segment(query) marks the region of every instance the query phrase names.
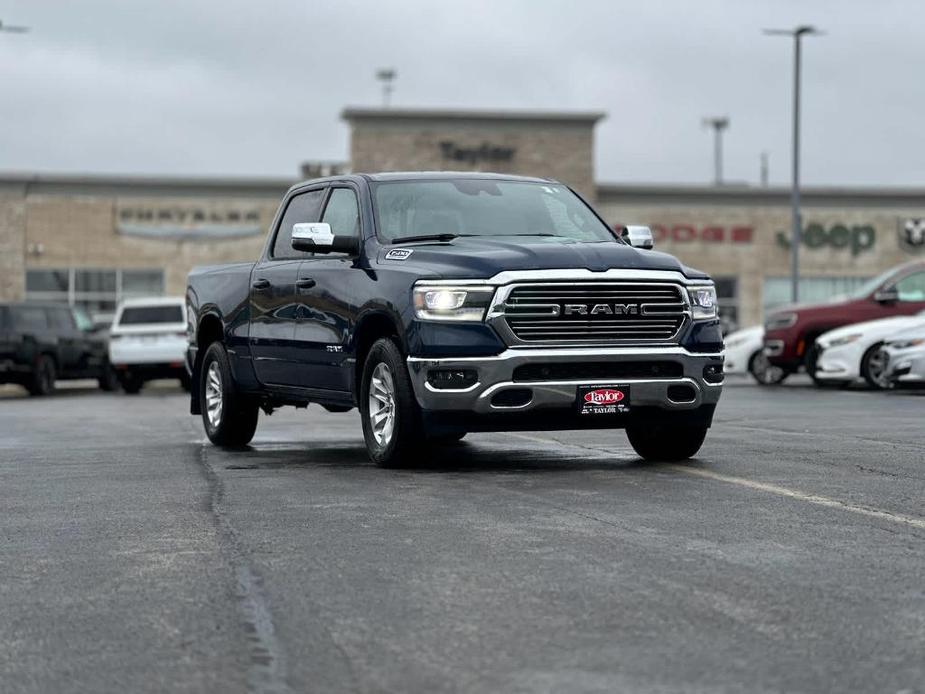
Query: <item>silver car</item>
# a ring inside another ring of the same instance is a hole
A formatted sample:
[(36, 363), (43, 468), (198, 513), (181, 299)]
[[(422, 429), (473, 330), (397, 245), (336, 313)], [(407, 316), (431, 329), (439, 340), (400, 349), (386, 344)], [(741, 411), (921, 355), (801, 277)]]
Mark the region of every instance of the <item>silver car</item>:
[(925, 383), (925, 326), (919, 325), (896, 333), (884, 341), (882, 353), (886, 358), (886, 375), (894, 384), (919, 383)]

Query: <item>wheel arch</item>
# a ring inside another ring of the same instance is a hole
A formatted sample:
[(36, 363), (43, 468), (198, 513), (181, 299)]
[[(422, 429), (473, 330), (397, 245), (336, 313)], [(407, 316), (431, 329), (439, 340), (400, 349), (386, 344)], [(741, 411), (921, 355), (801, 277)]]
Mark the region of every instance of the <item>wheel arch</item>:
[(351, 376), (350, 387), (356, 401), (358, 397), (358, 385), (360, 381), (364, 363), (371, 347), (377, 340), (386, 337), (394, 337), (403, 353), (407, 355), (407, 347), (397, 319), (387, 311), (383, 309), (375, 309), (367, 312), (360, 317), (354, 332), (351, 348), (354, 360)]

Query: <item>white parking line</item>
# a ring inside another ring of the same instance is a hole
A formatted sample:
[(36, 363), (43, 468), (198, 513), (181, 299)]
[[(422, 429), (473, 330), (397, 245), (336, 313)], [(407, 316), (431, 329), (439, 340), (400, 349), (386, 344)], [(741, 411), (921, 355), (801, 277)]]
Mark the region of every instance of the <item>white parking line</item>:
[[(756, 481), (736, 476), (719, 473), (701, 468), (678, 464), (670, 464), (662, 466), (675, 471), (744, 487), (829, 508), (834, 508), (865, 516), (925, 530), (925, 518), (918, 517), (866, 507), (815, 494), (808, 493), (774, 484)], [(534, 442), (584, 450), (591, 449), (603, 452), (618, 452), (605, 448), (573, 445), (555, 440), (517, 433), (512, 433), (508, 435)]]

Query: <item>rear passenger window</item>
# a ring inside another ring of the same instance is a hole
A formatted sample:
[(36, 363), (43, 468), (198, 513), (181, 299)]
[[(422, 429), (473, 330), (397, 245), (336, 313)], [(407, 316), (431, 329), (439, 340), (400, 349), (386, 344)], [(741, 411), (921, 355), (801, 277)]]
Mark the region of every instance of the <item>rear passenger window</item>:
[(299, 223), (318, 222), (324, 197), (325, 189), (319, 189), (296, 195), (290, 201), (285, 211), (275, 238), (271, 256), (275, 259), (297, 258), (309, 256), (312, 254), (293, 250), (290, 245), (293, 225)]
[(25, 331), (46, 330), (48, 325), (45, 309), (41, 307), (27, 306), (12, 307), (13, 328), (17, 330)]

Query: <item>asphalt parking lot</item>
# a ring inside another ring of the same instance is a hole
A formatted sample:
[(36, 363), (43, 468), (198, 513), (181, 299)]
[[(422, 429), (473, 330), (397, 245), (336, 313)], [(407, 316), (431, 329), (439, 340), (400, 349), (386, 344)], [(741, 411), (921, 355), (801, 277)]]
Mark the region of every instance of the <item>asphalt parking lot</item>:
[(150, 388), (135, 398), (72, 388), (42, 400), (5, 391), (0, 400), (0, 658), (3, 691), (442, 692), (925, 692), (925, 395), (913, 392), (820, 391), (798, 383), (766, 391), (742, 381), (730, 383), (699, 459), (678, 465), (642, 464), (618, 431), (472, 435), (454, 448), (435, 450), (431, 464), (418, 470), (384, 471), (367, 463), (356, 413), (331, 415), (316, 407), (264, 416), (250, 449), (231, 453), (208, 445), (181, 392)]

